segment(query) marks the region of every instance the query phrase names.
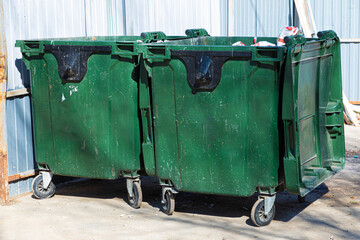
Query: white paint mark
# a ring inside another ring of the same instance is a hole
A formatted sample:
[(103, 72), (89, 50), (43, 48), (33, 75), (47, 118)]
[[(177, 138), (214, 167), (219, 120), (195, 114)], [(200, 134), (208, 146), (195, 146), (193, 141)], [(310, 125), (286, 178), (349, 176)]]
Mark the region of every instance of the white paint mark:
[(78, 92), (78, 86), (69, 86), (70, 90), (70, 96), (73, 94), (71, 93)]
[(64, 102), (66, 99), (63, 93), (62, 92), (62, 97), (61, 101)]

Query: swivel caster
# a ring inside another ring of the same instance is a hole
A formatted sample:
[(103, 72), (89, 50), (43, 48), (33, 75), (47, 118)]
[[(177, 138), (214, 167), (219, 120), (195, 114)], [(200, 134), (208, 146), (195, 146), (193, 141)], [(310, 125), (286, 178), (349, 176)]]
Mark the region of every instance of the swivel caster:
[(251, 213), (251, 219), (254, 224), (259, 227), (268, 225), (273, 219), (275, 215), (275, 204), (274, 206), (275, 199), (275, 195), (273, 196), (260, 197), (255, 203), (252, 208)]
[(56, 187), (51, 181), (53, 175), (49, 172), (42, 172), (37, 176), (35, 177), (32, 183), (32, 190), (35, 197), (39, 199), (44, 199), (52, 197), (55, 193)]
[(172, 215), (174, 211), (175, 207), (175, 198), (174, 194), (175, 194), (178, 192), (172, 188), (168, 187), (163, 187), (162, 194), (162, 198), (161, 202), (162, 210), (165, 214), (170, 215)]
[(140, 208), (142, 201), (142, 192), (139, 179), (134, 179), (128, 178), (126, 182), (127, 186), (128, 194), (128, 202), (130, 206), (136, 209)]

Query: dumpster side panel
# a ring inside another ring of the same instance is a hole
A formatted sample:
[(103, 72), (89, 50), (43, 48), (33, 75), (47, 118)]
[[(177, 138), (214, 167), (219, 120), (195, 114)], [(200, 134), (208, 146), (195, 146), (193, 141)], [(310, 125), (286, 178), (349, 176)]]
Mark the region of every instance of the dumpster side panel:
[(177, 140), (178, 136), (176, 121), (176, 113), (174, 83), (175, 85), (175, 77), (178, 73), (177, 69), (173, 69), (167, 62), (153, 62), (152, 65), (151, 92), (152, 90), (152, 103), (154, 134), (156, 165), (156, 175), (161, 179), (171, 180), (177, 189), (181, 189), (181, 182), (179, 165), (178, 144)]
[(285, 170), (286, 185), (289, 192), (304, 196), (331, 176), (339, 171), (344, 167), (345, 159), (344, 132), (342, 110), (343, 112), (342, 98), (340, 52), (340, 43), (334, 32), (331, 39), (309, 39), (303, 42), (301, 48), (295, 45), (291, 46), (290, 45), (285, 76), (291, 76), (290, 80), (285, 78), (283, 109), (283, 118), (285, 125), (285, 137), (286, 145), (284, 162)]
[(51, 169), (55, 169), (55, 165), (54, 150), (52, 128), (50, 109), (49, 91), (48, 76), (47, 77), (48, 66), (45, 60), (41, 58), (32, 58), (29, 62), (29, 66), (31, 74), (32, 100), (33, 131), (34, 137), (34, 147), (36, 159), (39, 164), (46, 164)]

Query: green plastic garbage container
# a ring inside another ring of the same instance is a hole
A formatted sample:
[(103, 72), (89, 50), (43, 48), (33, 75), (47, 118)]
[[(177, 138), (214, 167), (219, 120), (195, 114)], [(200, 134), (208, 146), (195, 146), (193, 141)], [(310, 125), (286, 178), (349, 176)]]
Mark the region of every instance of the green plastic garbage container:
[[(221, 37), (199, 36), (195, 38), (161, 43), (145, 44), (139, 47), (143, 58), (140, 77), (140, 108), (143, 126), (143, 140), (144, 166), (148, 175), (159, 177), (162, 188), (162, 206), (165, 213), (172, 214), (175, 207), (174, 194), (180, 191), (238, 196), (249, 196), (259, 192), (259, 199), (254, 205), (250, 215), (255, 225), (260, 226), (269, 224), (275, 215), (275, 193), (285, 190), (303, 197), (333, 174), (343, 168), (345, 159), (341, 90), (340, 53), (339, 40), (335, 32), (319, 32), (319, 38), (307, 39), (299, 35), (287, 38), (286, 46), (262, 47), (249, 46), (254, 42), (252, 37)], [(276, 38), (258, 38), (258, 41), (267, 41), (276, 44)], [(241, 40), (246, 46), (232, 46), (232, 44)]]
[(131, 184), (129, 195), (129, 204), (136, 208), (140, 206), (142, 197), (138, 172), (141, 168), (140, 161), (140, 128), (138, 116), (138, 93), (137, 52), (136, 47), (141, 41), (140, 37), (83, 37), (75, 38), (26, 41), (17, 41), (16, 45), (21, 48), (23, 59), (31, 75), (31, 94), (35, 156), (41, 173), (33, 182), (33, 191), (35, 196), (39, 198), (51, 197), (55, 192), (55, 186), (50, 182), (53, 174), (78, 177), (106, 179), (115, 179), (123, 176), (127, 178)]
[[(55, 192), (55, 185), (51, 183), (53, 174), (78, 177), (105, 179), (115, 179), (121, 176), (126, 177), (129, 203), (135, 208), (140, 207), (142, 199), (139, 177), (139, 172), (141, 168), (141, 158), (140, 123), (138, 113), (138, 78), (139, 74), (137, 46), (143, 42), (165, 41), (166, 37), (162, 32), (145, 33), (140, 37), (127, 36), (115, 37), (88, 37), (57, 39), (45, 39), (30, 41), (17, 41), (16, 46), (20, 47), (25, 63), (31, 74), (32, 103), (35, 153), (37, 162), (41, 173), (33, 182), (33, 191), (35, 196), (39, 198), (51, 197)], [(187, 38), (183, 37), (169, 37), (169, 39)]]

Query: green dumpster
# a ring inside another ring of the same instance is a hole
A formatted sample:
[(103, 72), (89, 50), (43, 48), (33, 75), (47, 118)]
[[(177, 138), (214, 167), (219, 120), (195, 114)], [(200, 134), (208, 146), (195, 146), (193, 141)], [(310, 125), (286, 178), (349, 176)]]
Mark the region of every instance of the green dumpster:
[(23, 59), (31, 75), (31, 79), (34, 144), (36, 159), (41, 173), (33, 182), (33, 191), (35, 196), (39, 198), (51, 197), (55, 191), (55, 187), (51, 182), (52, 174), (68, 176), (105, 179), (115, 179), (121, 176), (127, 177), (133, 185), (133, 194), (129, 194), (129, 203), (136, 208), (140, 206), (142, 197), (138, 175), (140, 168), (140, 128), (138, 116), (138, 103), (137, 54), (136, 47), (141, 37), (84, 37), (75, 38), (27, 41), (17, 41), (16, 45), (21, 48)]
[[(199, 36), (195, 38), (161, 43), (145, 44), (139, 47), (143, 58), (140, 74), (140, 98), (139, 105), (142, 119), (144, 164), (147, 175), (159, 177), (162, 188), (162, 206), (165, 213), (172, 214), (175, 206), (174, 194), (181, 191), (238, 196), (249, 196), (259, 192), (259, 200), (255, 203), (251, 213), (252, 221), (258, 226), (268, 225), (274, 217), (275, 209), (274, 203), (276, 192), (287, 190), (302, 197), (344, 167), (345, 159), (341, 88), (340, 55), (339, 39), (333, 31), (318, 33), (319, 38), (306, 39), (302, 36), (293, 36), (286, 39), (286, 46), (262, 47), (249, 46), (254, 42), (252, 37), (221, 37)], [(258, 38), (258, 41), (266, 41), (276, 44), (277, 38)], [(232, 44), (241, 40), (246, 46), (232, 46)]]
[(39, 198), (49, 198), (55, 193), (55, 185), (51, 183), (53, 174), (68, 176), (105, 179), (115, 179), (122, 176), (127, 178), (127, 187), (130, 206), (136, 208), (140, 207), (142, 199), (139, 177), (139, 172), (141, 168), (141, 155), (140, 124), (138, 114), (138, 78), (139, 72), (137, 46), (143, 42), (164, 41), (166, 37), (162, 32), (145, 33), (140, 37), (88, 37), (57, 39), (46, 39), (30, 41), (17, 41), (16, 45), (21, 48), (24, 60), (31, 74), (31, 78), (34, 143), (36, 158), (41, 173), (33, 182), (33, 191), (35, 196)]

